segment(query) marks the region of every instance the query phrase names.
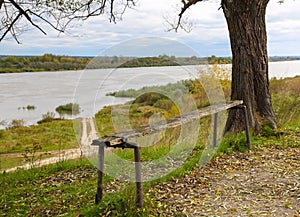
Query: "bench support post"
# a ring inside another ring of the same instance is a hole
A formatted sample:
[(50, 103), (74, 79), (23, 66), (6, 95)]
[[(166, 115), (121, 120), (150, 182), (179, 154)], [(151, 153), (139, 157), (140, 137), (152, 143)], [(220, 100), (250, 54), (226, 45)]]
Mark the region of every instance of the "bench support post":
[(95, 199), (95, 203), (97, 204), (102, 200), (103, 192), (103, 180), (104, 162), (104, 145), (100, 144), (99, 146), (98, 153), (98, 168), (97, 172), (98, 174), (97, 187), (97, 191)]
[(98, 166), (97, 171), (98, 175), (97, 186), (97, 192), (95, 198), (95, 204), (100, 204), (98, 203), (102, 200), (103, 194), (103, 185), (104, 163), (104, 149), (108, 147), (119, 148), (129, 148), (134, 150), (134, 154), (136, 181), (136, 203), (137, 207), (142, 208), (143, 208), (143, 203), (142, 182), (141, 167), (140, 152), (140, 148), (137, 144), (124, 142), (122, 143), (118, 146), (111, 146), (109, 143), (108, 145), (105, 143), (98, 140), (93, 140), (92, 146), (98, 146)]
[(217, 131), (218, 117), (218, 113), (214, 113), (214, 117), (213, 130), (213, 148), (216, 148), (217, 144)]
[(245, 120), (244, 118), (245, 124), (245, 129), (247, 142), (247, 146), (250, 151), (251, 149), (251, 140), (250, 136), (249, 123), (248, 114), (246, 105), (242, 104), (243, 105), (238, 105), (234, 107), (230, 108), (231, 109), (242, 109), (243, 113)]
[(135, 166), (136, 180), (136, 201), (137, 207), (142, 208), (143, 208), (143, 199), (142, 188), (141, 171), (140, 153), (140, 147), (136, 146), (137, 147), (134, 147)]
[(247, 109), (245, 105), (241, 105), (242, 108), (244, 112), (245, 122), (245, 128), (247, 140), (247, 145), (249, 150), (251, 150), (251, 141), (250, 136), (249, 123)]

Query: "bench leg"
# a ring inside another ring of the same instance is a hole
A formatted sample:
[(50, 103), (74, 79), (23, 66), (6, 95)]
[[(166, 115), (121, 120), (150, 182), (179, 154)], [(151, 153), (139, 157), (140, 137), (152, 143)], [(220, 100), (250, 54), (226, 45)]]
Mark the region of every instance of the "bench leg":
[(213, 130), (213, 147), (214, 149), (217, 145), (217, 131), (218, 117), (218, 113), (214, 113), (214, 117)]
[(135, 147), (134, 150), (135, 163), (136, 181), (136, 201), (137, 207), (142, 208), (143, 208), (143, 200), (142, 187), (141, 174), (141, 170), (140, 153), (140, 147)]
[(251, 150), (251, 140), (250, 136), (249, 123), (247, 109), (246, 105), (238, 105), (229, 109), (242, 109), (243, 113), (244, 113), (245, 127), (246, 134), (247, 144), (248, 149)]
[(98, 172), (97, 191), (95, 199), (95, 203), (97, 204), (102, 200), (103, 192), (103, 180), (104, 162), (104, 146), (100, 145), (99, 147), (98, 154), (98, 168), (97, 172)]
[(249, 125), (248, 116), (247, 109), (245, 105), (243, 105), (242, 108), (244, 112), (245, 122), (245, 127), (247, 142), (247, 146), (250, 151), (251, 149), (251, 143), (250, 134)]

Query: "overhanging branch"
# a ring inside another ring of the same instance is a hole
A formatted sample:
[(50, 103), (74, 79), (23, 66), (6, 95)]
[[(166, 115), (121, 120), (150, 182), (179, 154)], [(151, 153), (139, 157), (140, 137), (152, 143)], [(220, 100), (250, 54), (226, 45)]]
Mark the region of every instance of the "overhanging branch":
[[(0, 39), (1, 42), (7, 34), (11, 31), (14, 25), (17, 21), (22, 15), (23, 14), (19, 13), (8, 27), (6, 31), (4, 33)], [(19, 43), (18, 39), (17, 41), (16, 39), (17, 43)]]
[(0, 6), (1, 12), (0, 23), (0, 42), (10, 33), (15, 39), (19, 43), (16, 36), (24, 30), (17, 28), (25, 24), (17, 22), (22, 19), (28, 21), (33, 26), (38, 29), (44, 34), (46, 33), (38, 24), (34, 18), (37, 18), (45, 23), (46, 23), (59, 32), (63, 32), (72, 21), (84, 21), (91, 17), (99, 16), (108, 13), (110, 22), (117, 22), (117, 19), (122, 19), (122, 16), (127, 8), (132, 8), (135, 4), (135, 0), (91, 0), (53, 1), (46, 0), (32, 1), (26, 0), (22, 3), (16, 0), (0, 0)]
[(185, 29), (184, 28), (182, 25), (182, 21), (184, 13), (193, 5), (197, 4), (199, 2), (206, 1), (204, 0), (181, 0), (181, 1), (183, 5), (181, 9), (179, 14), (178, 15), (178, 20), (176, 24), (171, 25), (172, 28), (168, 31), (175, 30), (177, 32), (179, 28)]

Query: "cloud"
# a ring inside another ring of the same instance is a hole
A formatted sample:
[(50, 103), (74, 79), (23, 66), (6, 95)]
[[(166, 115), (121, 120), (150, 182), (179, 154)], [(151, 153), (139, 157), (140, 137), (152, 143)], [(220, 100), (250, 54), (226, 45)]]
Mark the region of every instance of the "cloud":
[[(39, 31), (35, 30), (29, 31), (19, 37), (23, 45), (17, 45), (13, 39), (7, 39), (0, 44), (0, 54), (36, 54), (51, 53), (69, 55), (97, 55), (105, 50), (122, 42), (137, 38), (148, 37), (161, 37), (179, 41), (198, 51), (199, 55), (203, 56), (212, 55), (226, 56), (230, 55), (230, 47), (226, 22), (222, 10), (218, 10), (220, 6), (220, 1), (215, 0), (200, 2), (189, 10), (186, 15), (193, 24), (193, 32), (187, 33), (182, 30), (176, 33), (166, 31), (169, 27), (165, 19), (167, 17), (171, 20), (177, 18), (178, 11), (181, 7), (180, 0), (170, 0), (166, 1), (156, 0), (140, 0), (135, 9), (128, 9), (120, 21), (117, 24), (109, 23), (108, 16), (94, 17), (85, 22), (74, 23), (67, 33), (58, 36), (57, 32), (45, 25), (43, 26), (47, 32), (47, 36), (42, 35)], [(300, 1), (296, 0), (286, 0), (284, 4), (278, 4), (276, 0), (272, 0), (269, 4), (267, 11), (267, 25), (269, 44), (269, 55), (288, 55), (289, 52), (300, 55), (298, 52), (299, 43), (297, 38), (300, 33), (300, 15), (297, 10), (300, 8)]]
[(272, 55), (300, 55), (300, 44), (299, 40), (300, 28), (300, 15), (299, 13), (300, 1), (292, 0), (287, 0), (282, 4), (280, 4), (275, 1), (270, 1), (267, 10), (267, 25), (268, 43), (269, 53)]

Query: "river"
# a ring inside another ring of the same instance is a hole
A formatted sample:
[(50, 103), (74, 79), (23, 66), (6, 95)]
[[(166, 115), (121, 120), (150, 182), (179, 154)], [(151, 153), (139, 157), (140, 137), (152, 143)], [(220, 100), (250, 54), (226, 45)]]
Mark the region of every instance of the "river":
[[(52, 72), (16, 73), (10, 74), (0, 74), (0, 121), (4, 121), (7, 123), (14, 119), (23, 119), (26, 125), (31, 125), (42, 119), (42, 115), (48, 112), (55, 112), (55, 108), (60, 105), (72, 102), (78, 103), (81, 108), (81, 113), (77, 116), (84, 117), (91, 117), (105, 105), (109, 105), (123, 103), (130, 99), (105, 96), (106, 93), (121, 90), (132, 88), (136, 89), (145, 86), (160, 85), (174, 82), (185, 79), (193, 78), (197, 77), (197, 73), (198, 67), (192, 66), (181, 67), (177, 66), (172, 66), (168, 67), (161, 67), (106, 69), (72, 71)], [(269, 67), (270, 77), (293, 77), (300, 74), (300, 61), (286, 61), (284, 62), (270, 62)], [(27, 106), (33, 104), (36, 108), (33, 110), (22, 109)]]

